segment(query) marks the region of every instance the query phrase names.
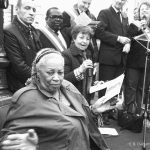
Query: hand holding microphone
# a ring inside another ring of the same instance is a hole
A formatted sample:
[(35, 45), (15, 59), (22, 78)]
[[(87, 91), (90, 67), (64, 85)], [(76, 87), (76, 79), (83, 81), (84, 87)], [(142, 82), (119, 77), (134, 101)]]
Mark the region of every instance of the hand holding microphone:
[(93, 63), (90, 59), (86, 59), (86, 61), (85, 59), (79, 68), (80, 72), (84, 73), (88, 68), (93, 68)]

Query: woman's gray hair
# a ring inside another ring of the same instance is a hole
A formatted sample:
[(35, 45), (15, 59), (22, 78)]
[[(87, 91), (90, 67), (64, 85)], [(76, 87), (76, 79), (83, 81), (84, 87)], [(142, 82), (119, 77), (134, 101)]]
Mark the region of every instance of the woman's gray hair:
[(37, 53), (35, 58), (32, 64), (31, 73), (31, 78), (28, 79), (25, 85), (27, 85), (31, 83), (33, 83), (34, 84), (37, 80), (37, 74), (38, 68), (37, 67), (38, 65), (37, 64), (42, 60), (40, 59), (46, 58), (44, 57), (50, 54), (54, 54), (54, 53), (59, 55), (63, 57), (61, 53), (62, 52), (60, 52), (53, 48), (45, 48), (43, 49), (42, 49)]

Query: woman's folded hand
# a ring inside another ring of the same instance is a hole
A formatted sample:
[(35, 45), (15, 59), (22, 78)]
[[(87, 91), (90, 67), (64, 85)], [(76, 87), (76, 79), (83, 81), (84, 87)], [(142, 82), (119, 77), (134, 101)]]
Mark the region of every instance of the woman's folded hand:
[(31, 129), (27, 131), (27, 133), (20, 134), (20, 133), (15, 134), (11, 134), (7, 136), (3, 142), (1, 143), (2, 145), (2, 150), (36, 150), (37, 148), (38, 141), (38, 137), (34, 130), (32, 129)]

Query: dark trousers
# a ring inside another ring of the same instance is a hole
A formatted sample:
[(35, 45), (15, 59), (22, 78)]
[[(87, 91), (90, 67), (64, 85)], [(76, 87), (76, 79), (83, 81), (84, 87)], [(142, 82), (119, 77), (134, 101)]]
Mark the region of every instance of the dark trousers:
[[(117, 77), (123, 73), (124, 71), (124, 67), (122, 65), (114, 66), (102, 64), (100, 64), (99, 67), (99, 81), (104, 81), (105, 82), (113, 79)], [(105, 90), (101, 90), (99, 93), (99, 98), (105, 95)]]
[[(125, 103), (125, 107), (129, 107), (130, 104), (134, 102), (136, 102), (137, 106), (137, 108), (136, 112), (139, 113), (141, 112), (142, 93), (143, 87), (144, 70), (144, 68), (139, 69), (127, 68), (125, 76), (125, 89), (124, 93)], [(147, 99), (147, 93), (146, 91), (148, 91), (149, 84), (150, 78), (150, 68), (147, 73), (147, 76), (145, 84), (145, 94), (144, 101)]]

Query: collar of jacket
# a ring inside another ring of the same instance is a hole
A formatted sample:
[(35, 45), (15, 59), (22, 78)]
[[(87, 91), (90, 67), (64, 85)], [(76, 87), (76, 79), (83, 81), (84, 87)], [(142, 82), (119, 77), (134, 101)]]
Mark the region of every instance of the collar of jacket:
[(116, 13), (117, 15), (118, 12), (122, 12), (118, 10), (112, 5), (113, 6), (111, 6)]
[(58, 30), (57, 32), (55, 31), (50, 27), (49, 26), (47, 23), (45, 27), (47, 28), (47, 31), (48, 29), (51, 33), (52, 32), (58, 36), (58, 33), (56, 33), (61, 30)]
[[(121, 11), (120, 10), (122, 18), (123, 19), (128, 18), (127, 14)], [(118, 11), (112, 6), (110, 6), (110, 10), (114, 13), (117, 14)]]
[[(86, 116), (86, 115), (82, 107), (82, 105), (89, 107), (87, 106), (89, 106), (87, 102), (83, 96), (81, 94), (75, 87), (73, 84), (68, 81), (64, 79), (60, 88), (61, 91), (65, 96), (71, 103), (80, 114), (82, 114), (85, 118)], [(35, 82), (34, 84), (32, 83), (27, 86), (23, 88), (22, 88), (19, 90), (13, 95), (12, 102), (15, 103), (18, 101), (20, 96), (24, 93), (31, 90), (37, 90), (41, 92), (41, 94), (42, 94), (48, 98), (52, 97), (52, 95), (39, 88), (38, 83)]]
[(22, 23), (21, 23), (17, 17), (18, 16), (15, 16), (13, 22), (15, 25), (19, 27), (20, 30), (21, 28), (21, 31), (26, 32), (24, 33), (30, 34), (30, 31), (33, 27), (32, 26), (28, 27), (26, 26)]
[[(83, 97), (82, 95), (74, 85), (70, 82), (64, 79), (61, 85), (60, 89), (65, 96), (66, 94), (68, 98), (68, 95), (65, 93), (69, 92), (69, 97), (70, 95), (70, 93), (77, 95), (78, 95), (79, 98), (80, 96), (80, 98), (75, 100), (80, 101), (83, 105), (88, 106), (89, 106), (87, 102)], [(37, 82), (31, 82), (30, 84), (22, 88), (15, 93), (12, 98), (12, 102), (14, 102), (15, 103), (24, 92), (32, 90), (36, 90), (38, 89), (41, 93), (47, 97), (48, 98), (53, 96), (50, 94), (47, 93), (49, 92), (43, 92), (45, 91), (40, 88), (39, 87)], [(83, 99), (82, 103), (81, 101), (81, 97)]]
[[(84, 51), (76, 47), (74, 43), (73, 42), (70, 46), (70, 48), (69, 48), (72, 54), (72, 55), (76, 56), (80, 56), (78, 55), (83, 56), (83, 53)], [(85, 49), (85, 51), (86, 51), (86, 50)]]
[(31, 30), (32, 32), (32, 34), (34, 38), (35, 42), (35, 50), (38, 50), (42, 48), (42, 45), (39, 38), (40, 34), (41, 33), (37, 32), (37, 31), (31, 24), (30, 27), (28, 27), (21, 23), (17, 17), (18, 16), (15, 16), (12, 23), (15, 24), (19, 31), (22, 36), (23, 36), (27, 43), (28, 44), (30, 45), (29, 42), (30, 44), (29, 37), (31, 34)]

